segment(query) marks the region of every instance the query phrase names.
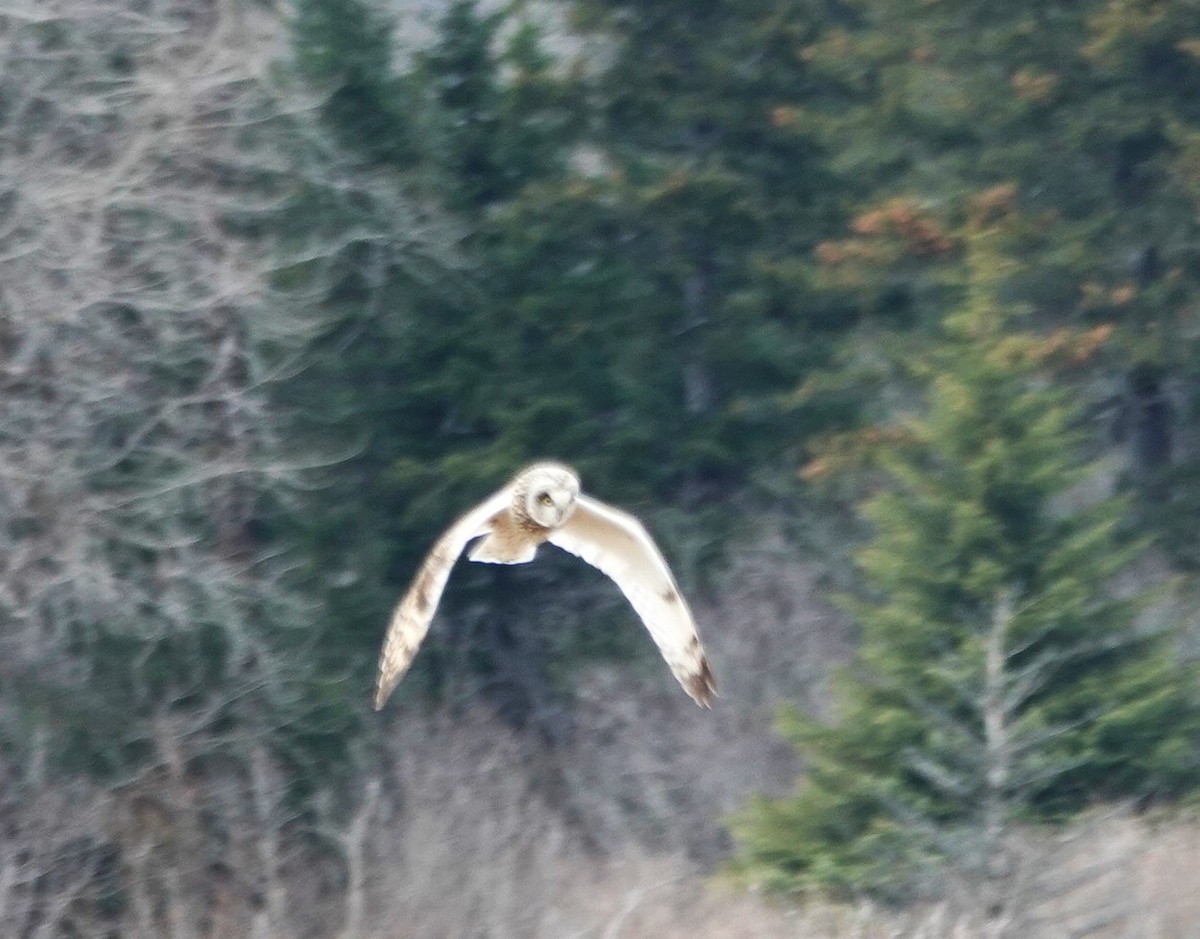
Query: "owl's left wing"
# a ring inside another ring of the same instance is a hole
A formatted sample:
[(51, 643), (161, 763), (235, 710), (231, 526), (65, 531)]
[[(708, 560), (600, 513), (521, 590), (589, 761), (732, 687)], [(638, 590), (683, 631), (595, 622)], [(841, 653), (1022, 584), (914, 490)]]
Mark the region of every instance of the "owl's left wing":
[(410, 588), (395, 608), (380, 655), (374, 702), (375, 710), (380, 709), (411, 664), (413, 658), (430, 625), (451, 570), (466, 544), (474, 538), (490, 532), (497, 516), (506, 511), (511, 499), (511, 490), (506, 487), (463, 515), (446, 530), (427, 555)]
[(564, 526), (551, 532), (549, 541), (601, 570), (619, 586), (643, 621), (675, 676), (697, 704), (710, 708), (716, 690), (714, 676), (700, 642), (690, 610), (677, 585), (666, 562), (648, 532), (635, 517), (581, 494), (577, 500), (575, 510)]

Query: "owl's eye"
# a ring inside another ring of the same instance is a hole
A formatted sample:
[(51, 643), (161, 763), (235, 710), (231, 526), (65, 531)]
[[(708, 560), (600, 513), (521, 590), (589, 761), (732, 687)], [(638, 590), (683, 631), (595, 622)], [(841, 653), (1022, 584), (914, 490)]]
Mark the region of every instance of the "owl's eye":
[(539, 497), (539, 501), (542, 505), (549, 506), (553, 504), (553, 500), (548, 493), (542, 493)]

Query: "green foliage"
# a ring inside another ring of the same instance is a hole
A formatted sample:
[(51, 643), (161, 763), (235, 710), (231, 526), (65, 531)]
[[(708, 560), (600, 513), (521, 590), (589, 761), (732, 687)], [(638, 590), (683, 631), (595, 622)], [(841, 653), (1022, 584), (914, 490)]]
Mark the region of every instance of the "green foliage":
[[(1200, 240), (1200, 51), (1195, 0), (1013, 0), (582, 0), (558, 6), (584, 35), (543, 36), (540, 6), (451, 0), (426, 46), (375, 0), (294, 0), (292, 72), (255, 58), (254, 28), (232, 55), (229, 29), (278, 7), (190, 17), (183, 2), (145, 5), (137, 28), (75, 0), (42, 17), (7, 17), (0, 33), (0, 192), (7, 242), (0, 302), (4, 564), (0, 669), (0, 776), (19, 780), (4, 810), (80, 775), (137, 803), (166, 781), (257, 793), (256, 826), (286, 806), (286, 837), (359, 790), (369, 689), (387, 612), (438, 531), (532, 458), (552, 456), (577, 464), (590, 490), (645, 514), (689, 591), (719, 556), (749, 491), (796, 497), (795, 475), (875, 488), (861, 515), (874, 537), (857, 555), (863, 590), (846, 603), (863, 629), (860, 655), (839, 679), (835, 724), (785, 714), (781, 727), (809, 760), (796, 798), (758, 801), (740, 821), (746, 871), (771, 886), (910, 898), (947, 866), (978, 873), (1010, 825), (1068, 819), (1094, 799), (1178, 797), (1198, 775), (1194, 675), (1170, 663), (1170, 638), (1149, 628), (1139, 598), (1113, 592), (1148, 531), (1177, 569), (1197, 570)], [(505, 716), (556, 741), (570, 731), (573, 667), (648, 642), (620, 593), (598, 573), (548, 549), (538, 564), (506, 569), (463, 564), (403, 696), (440, 689), (455, 701), (489, 695)], [(32, 811), (28, 837), (66, 884), (75, 850), (55, 847), (52, 800)], [(205, 850), (232, 858), (242, 810), (213, 813)], [(133, 852), (111, 849), (122, 878), (158, 864), (136, 819)], [(1096, 501), (1118, 447), (1129, 454), (1118, 501)], [(42, 912), (53, 881), (34, 877), (12, 895)], [(193, 77), (157, 94), (163, 62)], [(795, 513), (833, 527), (821, 505)], [(338, 792), (326, 806), (289, 797)]]
[(497, 201), (513, 197), (524, 185), (560, 173), (579, 126), (577, 101), (569, 84), (552, 75), (553, 60), (543, 50), (539, 30), (530, 19), (519, 21), (499, 52), (499, 32), (507, 18), (501, 13), (481, 15), (474, 0), (454, 0), (441, 21), (437, 42), (420, 57), (419, 74), (435, 104), (432, 121), (437, 137), (434, 158), (439, 167), (447, 208), (467, 212), (477, 211)]
[[(0, 724), (0, 770), (20, 801), (20, 786), (129, 785), (169, 759), (191, 769), (209, 759), (243, 759), (251, 738), (307, 757), (344, 753), (346, 714), (320, 716), (307, 696), (324, 680), (310, 666), (300, 592), (283, 585), (287, 565), (259, 525), (282, 489), (278, 415), (265, 402), (276, 365), (301, 349), (305, 324), (261, 280), (269, 255), (263, 217), (286, 185), (296, 123), (281, 115), (274, 77), (230, 53), (199, 82), (191, 68), (202, 45), (200, 20), (171, 20), (179, 10), (148, 9), (140, 27), (70, 2), (46, 19), (6, 19), (0, 42), (0, 142), (5, 212), (11, 223), (0, 310), (6, 360), (38, 362), (28, 377), (5, 378), (5, 426), (0, 461), (13, 479), (0, 503), (5, 549)], [(157, 63), (179, 65), (176, 94), (163, 112), (140, 92), (156, 84)], [(66, 188), (86, 151), (92, 172)], [(114, 191), (100, 180), (122, 178)], [(56, 242), (50, 255), (35, 248)]]
[[(685, 527), (664, 534), (673, 556), (713, 556), (730, 526), (719, 500), (744, 488), (756, 468), (789, 472), (799, 438), (826, 424), (842, 402), (795, 402), (790, 393), (816, 364), (825, 362), (847, 317), (812, 289), (807, 253), (836, 205), (822, 193), (821, 161), (794, 100), (804, 70), (792, 48), (800, 6), (778, 15), (763, 4), (728, 12), (724, 30), (696, 29), (686, 37), (703, 67), (684, 85), (643, 84), (629, 69), (658, 53), (651, 30), (623, 36), (613, 68), (595, 76), (550, 58), (533, 23), (514, 11), (486, 15), (464, 0), (450, 4), (430, 47), (414, 56), (411, 72), (396, 79), (414, 93), (424, 134), (420, 169), (395, 178), (396, 189), (435, 206), (443, 231), (455, 235), (444, 266), (426, 276), (379, 247), (404, 242), (401, 230), (343, 250), (328, 306), (337, 323), (284, 396), (304, 420), (300, 433), (327, 451), (354, 453), (312, 498), (332, 507), (302, 520), (299, 536), (331, 575), (330, 604), (343, 618), (323, 654), (365, 672), (389, 605), (454, 506), (470, 505), (532, 458), (551, 456), (576, 463), (590, 489), (625, 504), (687, 507)], [(459, 623), (480, 586), (498, 610), (506, 589), (526, 596), (537, 572), (466, 569), (450, 584), (445, 617)], [(362, 231), (361, 213), (321, 194), (297, 211), (307, 224)], [(768, 42), (771, 76), (751, 80), (728, 71), (760, 38)], [(617, 115), (632, 96), (655, 115), (646, 125), (625, 124)], [(491, 669), (497, 636), (481, 635), (471, 661)], [(720, 134), (708, 135), (702, 111), (713, 94), (720, 96)], [(463, 636), (442, 632), (422, 658), (433, 667), (441, 643), (462, 644)], [(568, 643), (590, 656), (595, 643), (581, 635)], [(371, 228), (387, 225), (378, 213), (366, 213)]]
[(1200, 715), (1191, 671), (1173, 663), (1170, 636), (1139, 626), (1137, 599), (1113, 594), (1114, 579), (1140, 549), (1121, 537), (1122, 502), (1088, 500), (1073, 488), (1095, 470), (1079, 460), (1078, 411), (1045, 371), (1052, 343), (1013, 329), (1016, 315), (1001, 300), (1009, 271), (994, 252), (994, 230), (968, 237), (971, 279), (964, 307), (946, 319), (942, 340), (912, 366), (927, 387), (927, 406), (880, 455), (890, 483), (863, 505), (875, 534), (857, 557), (865, 592), (846, 602), (862, 630), (858, 655), (838, 686), (835, 724), (826, 726), (792, 713), (781, 726), (807, 759), (807, 775), (795, 797), (752, 804), (738, 822), (744, 872), (772, 886), (908, 898), (928, 886), (930, 873), (999, 848), (998, 830), (1018, 819), (1044, 821), (1068, 817), (1098, 799), (1175, 797), (1195, 786)]
[(321, 108), (327, 124), (344, 143), (374, 162), (402, 166), (410, 165), (419, 155), (417, 116), (413, 92), (408, 83), (393, 73), (391, 62), (392, 48), (390, 24), (373, 12), (372, 6), (360, 0), (297, 0), (293, 31), (297, 63), (303, 75), (327, 94)]
[[(803, 53), (815, 72), (837, 87), (841, 108), (829, 111), (823, 127), (846, 185), (857, 188), (866, 214), (900, 195), (953, 223), (979, 196), (1001, 192), (1022, 223), (1013, 227), (1006, 251), (1018, 262), (1007, 289), (1048, 321), (1069, 326), (1112, 324), (1116, 329), (1103, 357), (1075, 380), (1122, 432), (1131, 470), (1129, 480), (1152, 530), (1183, 555), (1188, 549), (1160, 505), (1180, 497), (1194, 456), (1178, 431), (1195, 415), (1196, 321), (1192, 298), (1199, 286), (1194, 140), (1200, 115), (1200, 57), (1194, 36), (1196, 7), (1191, 1), (1104, 0), (1050, 7), (1043, 4), (924, 3), (919, 0), (853, 0), (843, 25), (824, 30)], [(847, 247), (865, 248), (861, 240), (828, 253), (827, 272), (879, 311), (916, 310), (926, 323), (936, 322), (959, 302), (953, 291), (937, 290), (938, 282), (961, 257), (881, 259), (877, 244), (866, 263), (855, 265)]]

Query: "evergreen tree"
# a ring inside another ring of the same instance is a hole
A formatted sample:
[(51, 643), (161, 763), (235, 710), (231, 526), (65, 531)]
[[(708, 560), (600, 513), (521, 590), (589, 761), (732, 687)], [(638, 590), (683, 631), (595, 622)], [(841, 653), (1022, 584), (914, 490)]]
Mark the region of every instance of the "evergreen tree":
[[(308, 227), (345, 235), (342, 251), (319, 262), (329, 328), (282, 396), (298, 415), (297, 435), (341, 459), (312, 498), (321, 510), (286, 522), (327, 576), (326, 604), (340, 613), (322, 650), (329, 668), (355, 670), (365, 688), (389, 607), (447, 518), (447, 507), (476, 502), (531, 457), (553, 454), (570, 460), (582, 455), (573, 443), (595, 410), (581, 399), (593, 391), (588, 381), (573, 381), (578, 335), (562, 328), (570, 303), (543, 319), (524, 312), (505, 270), (516, 253), (510, 246), (509, 208), (527, 186), (554, 187), (563, 174), (580, 124), (569, 77), (558, 76), (533, 24), (504, 14), (485, 15), (469, 0), (450, 5), (428, 50), (415, 53), (409, 72), (395, 77), (390, 64), (370, 71), (371, 100), (381, 101), (396, 86), (410, 92), (406, 123), (422, 129), (417, 163), (392, 162), (381, 175), (372, 140), (357, 141), (342, 112), (325, 111), (351, 157), (373, 172), (371, 185), (304, 193), (293, 214)], [(524, 594), (519, 584), (545, 573), (475, 568), (453, 579), (445, 607), (462, 629), (435, 631), (411, 687), (438, 671), (443, 652), (466, 657), (504, 697), (510, 691), (495, 665), (514, 640), (507, 622), (529, 618), (503, 599)], [(315, 19), (341, 18), (336, 35), (379, 34), (379, 25), (363, 6), (344, 0), (303, 0)], [(308, 74), (337, 98), (350, 77), (336, 60)], [(457, 616), (479, 589), (487, 589), (492, 617)], [(297, 32), (301, 63), (315, 63), (304, 31)], [(531, 623), (525, 632), (536, 647), (540, 636)], [(389, 219), (388, 206), (403, 209)]]
[(327, 93), (321, 109), (326, 125), (350, 148), (375, 164), (408, 166), (420, 157), (419, 116), (414, 88), (393, 70), (390, 24), (362, 0), (298, 0), (293, 28), (297, 64), (302, 73)]
[(846, 402), (816, 397), (799, 403), (789, 395), (816, 368), (826, 364), (836, 340), (854, 320), (854, 310), (814, 284), (813, 247), (843, 222), (843, 188), (831, 174), (819, 137), (821, 98), (831, 87), (805, 63), (801, 50), (820, 32), (825, 4), (791, 0), (784, 2), (706, 3), (585, 0), (575, 5), (577, 22), (615, 40), (611, 64), (593, 84), (601, 131), (598, 143), (613, 184), (606, 196), (625, 205), (637, 224), (625, 241), (644, 277), (641, 313), (658, 331), (663, 384), (680, 416), (672, 435), (694, 463), (685, 478), (738, 483), (760, 455), (768, 465), (830, 420)]
[(527, 183), (546, 178), (563, 168), (570, 144), (579, 130), (579, 111), (569, 83), (552, 75), (553, 60), (543, 49), (539, 30), (529, 19), (515, 21), (511, 35), (502, 42), (498, 31), (511, 19), (503, 13), (482, 14), (474, 0), (455, 0), (442, 18), (436, 43), (419, 56), (418, 77), (431, 93), (434, 107), (431, 123), (436, 129), (437, 142), (432, 149), (449, 209), (474, 213), (497, 201), (512, 198)]
[[(701, 63), (675, 88), (634, 68), (660, 54), (651, 29), (620, 35), (618, 61), (590, 84), (544, 52), (535, 27), (518, 13), (485, 15), (469, 0), (451, 4), (428, 51), (419, 53), (403, 83), (421, 104), (414, 120), (425, 130), (420, 171), (393, 175), (455, 232), (454, 265), (417, 277), (380, 247), (412, 240), (406, 231), (365, 244), (348, 239), (344, 272), (328, 302), (345, 320), (328, 338), (329, 353), (298, 377), (288, 399), (313, 415), (308, 433), (358, 451), (317, 498), (337, 505), (313, 518), (308, 539), (326, 569), (345, 571), (345, 587), (332, 587), (330, 605), (348, 617), (326, 654), (366, 663), (390, 604), (453, 505), (471, 504), (532, 457), (551, 455), (576, 463), (590, 488), (628, 504), (653, 501), (689, 510), (673, 514), (696, 555), (721, 542), (719, 499), (743, 487), (756, 465), (791, 466), (798, 425), (806, 433), (827, 419), (817, 406), (796, 413), (789, 394), (813, 365), (825, 361), (846, 310), (826, 308), (808, 287), (809, 251), (834, 209), (800, 103), (809, 90), (793, 41), (810, 26), (802, 4), (778, 12), (765, 2), (694, 22), (684, 6), (674, 55)], [(501, 581), (519, 596), (531, 578), (554, 577), (553, 564), (535, 570), (495, 571), (469, 568), (450, 585), (446, 619), (462, 624), (474, 590), (484, 585), (495, 609)], [(469, 659), (486, 672), (508, 638), (467, 626)], [(363, 229), (354, 208), (321, 206), (313, 224)], [(463, 637), (436, 631), (424, 659), (436, 671), (440, 639), (462, 645)], [(655, 112), (642, 122), (623, 119), (626, 97)], [(763, 58), (752, 74), (727, 74), (741, 56)], [(591, 655), (595, 641), (559, 628), (557, 634)], [(303, 0), (356, 15), (347, 0)], [(516, 609), (524, 636), (538, 633), (530, 616)], [(720, 114), (701, 114), (710, 99)], [(625, 610), (613, 596), (614, 617)]]
[(867, 500), (864, 510), (875, 535), (857, 557), (866, 592), (849, 605), (862, 631), (857, 661), (840, 683), (835, 723), (826, 727), (792, 714), (782, 726), (807, 759), (808, 775), (793, 798), (756, 801), (739, 820), (742, 863), (749, 876), (786, 889), (822, 888), (905, 899), (934, 881), (926, 876), (950, 865), (969, 874), (987, 874), (1014, 822), (1064, 819), (1097, 799), (1171, 797), (1195, 785), (1200, 717), (1190, 672), (1174, 664), (1166, 635), (1139, 627), (1137, 600), (1113, 594), (1112, 580), (1137, 552), (1117, 531), (1124, 507), (1117, 501), (1088, 502), (1071, 491), (1089, 472), (1078, 456), (1077, 409), (1046, 378), (1043, 367), (1063, 343), (1012, 330), (1015, 314), (1001, 301), (1007, 269), (994, 250), (994, 230), (969, 236), (970, 293), (963, 307), (945, 320), (943, 337), (919, 368), (928, 388), (928, 408), (883, 446), (890, 485)]
[[(977, 195), (1004, 187), (1026, 220), (1007, 249), (1021, 265), (1009, 285), (1042, 316), (1063, 326), (1117, 325), (1117, 330), (1084, 389), (1094, 408), (1108, 415), (1129, 456), (1130, 480), (1156, 526), (1170, 533), (1189, 496), (1184, 478), (1197, 455), (1187, 452), (1185, 427), (1194, 422), (1196, 364), (1194, 294), (1198, 286), (1195, 157), (1200, 107), (1200, 54), (1193, 38), (1196, 4), (1187, 0), (1092, 0), (1078, 4), (984, 3), (966, 0), (931, 5), (917, 0), (850, 0), (844, 20), (815, 39), (804, 52), (813, 69), (838, 88), (843, 104), (824, 125), (845, 178), (857, 187), (867, 211), (889, 205), (898, 196), (931, 208), (951, 223)], [(861, 265), (857, 271), (864, 301), (882, 298), (893, 313), (912, 311), (932, 324), (958, 302), (952, 292), (931, 290), (928, 265)], [(847, 244), (827, 256), (840, 262), (845, 281)], [(1189, 540), (1176, 530), (1171, 543), (1184, 551)]]

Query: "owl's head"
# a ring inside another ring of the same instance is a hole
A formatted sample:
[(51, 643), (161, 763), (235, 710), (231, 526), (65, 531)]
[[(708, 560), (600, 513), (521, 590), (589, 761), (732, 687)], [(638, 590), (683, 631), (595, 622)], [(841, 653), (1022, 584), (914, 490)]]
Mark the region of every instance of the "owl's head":
[(557, 463), (539, 463), (526, 468), (514, 479), (514, 509), (519, 517), (524, 516), (543, 528), (558, 528), (566, 522), (573, 512), (580, 489), (579, 479), (570, 468)]

